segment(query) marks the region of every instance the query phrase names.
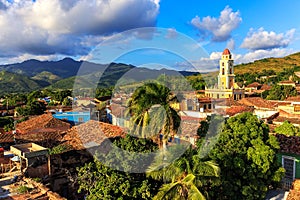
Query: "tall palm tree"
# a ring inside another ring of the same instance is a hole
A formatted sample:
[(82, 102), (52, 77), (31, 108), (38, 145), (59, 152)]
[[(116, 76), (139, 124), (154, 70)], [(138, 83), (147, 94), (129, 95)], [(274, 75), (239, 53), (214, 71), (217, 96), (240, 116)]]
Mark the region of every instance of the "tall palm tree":
[(197, 154), (195, 150), (189, 148), (182, 157), (178, 159), (170, 165), (165, 165), (154, 162), (152, 166), (148, 170), (147, 176), (149, 176), (157, 180), (166, 182), (162, 186), (157, 194), (154, 199), (158, 200), (179, 199), (203, 200), (207, 199), (208, 195), (205, 191), (209, 185), (219, 183), (220, 179), (219, 178), (220, 170), (217, 164), (212, 161), (205, 161)]
[(165, 143), (170, 134), (176, 134), (180, 126), (180, 117), (177, 112), (177, 111), (172, 108), (170, 104), (177, 102), (177, 99), (175, 95), (171, 93), (170, 89), (163, 85), (158, 83), (147, 83), (137, 89), (133, 94), (128, 103), (128, 108), (127, 113), (130, 115), (132, 123), (132, 129), (134, 133), (142, 136), (143, 137), (155, 135), (159, 133), (163, 134)]

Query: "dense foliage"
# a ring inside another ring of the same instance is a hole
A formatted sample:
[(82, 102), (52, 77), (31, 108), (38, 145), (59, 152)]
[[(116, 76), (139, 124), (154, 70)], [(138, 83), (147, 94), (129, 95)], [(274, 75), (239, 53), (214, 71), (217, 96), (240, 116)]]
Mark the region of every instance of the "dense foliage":
[[(201, 158), (199, 154), (196, 149), (189, 148), (181, 157), (170, 163), (163, 159), (159, 155), (150, 167), (147, 175), (152, 178), (158, 180), (163, 181), (164, 183), (159, 190), (153, 199), (160, 200), (184, 199), (199, 200), (203, 200), (209, 198), (207, 192), (212, 185), (219, 182), (219, 168), (215, 162)], [(168, 156), (177, 156), (177, 153), (173, 154)]]
[(297, 94), (297, 90), (293, 86), (285, 85), (276, 85), (272, 87), (272, 88), (268, 93), (268, 94), (266, 98), (268, 100), (284, 100), (288, 97), (292, 96), (296, 96)]
[[(121, 199), (151, 199), (157, 192), (160, 183), (151, 179), (146, 177), (145, 173), (136, 174), (132, 173), (132, 174), (123, 171), (119, 171), (106, 166), (99, 157), (95, 161), (87, 164), (83, 167), (79, 169), (78, 176), (78, 182), (80, 186), (79, 192), (83, 191), (87, 193), (87, 199)], [(156, 145), (149, 140), (143, 139), (139, 139), (131, 136), (127, 136), (123, 138), (114, 139), (113, 144), (120, 148), (125, 150), (129, 152), (142, 152), (146, 153), (152, 150), (158, 149)], [(129, 165), (132, 167), (135, 165), (139, 165), (141, 163), (130, 163), (130, 156), (122, 159), (124, 163), (119, 163), (125, 167)], [(111, 155), (119, 156), (114, 151)]]
[(218, 163), (221, 169), (221, 185), (213, 188), (210, 195), (215, 199), (254, 199), (264, 199), (267, 191), (271, 185), (276, 186), (276, 183), (279, 183), (284, 173), (284, 169), (280, 167), (276, 159), (276, 154), (279, 148), (279, 145), (275, 137), (269, 134), (269, 130), (267, 126), (250, 113), (244, 113), (228, 119), (223, 128), (217, 143), (211, 152), (210, 157)]
[(300, 136), (300, 132), (299, 128), (295, 126), (289, 122), (288, 121), (284, 121), (282, 124), (274, 129), (275, 133), (282, 134), (289, 136)]

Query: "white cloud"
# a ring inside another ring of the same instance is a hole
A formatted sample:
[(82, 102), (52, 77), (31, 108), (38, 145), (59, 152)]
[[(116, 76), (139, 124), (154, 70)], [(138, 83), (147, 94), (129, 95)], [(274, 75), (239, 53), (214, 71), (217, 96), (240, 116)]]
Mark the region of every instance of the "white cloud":
[(237, 64), (244, 63), (253, 62), (253, 61), (265, 58), (274, 57), (283, 57), (296, 52), (292, 49), (282, 48), (273, 48), (275, 49), (267, 50), (257, 50), (250, 52), (247, 53), (243, 55), (238, 54), (235, 59), (235, 63)]
[(217, 18), (209, 16), (202, 18), (202, 20), (197, 16), (191, 20), (191, 24), (199, 30), (205, 36), (212, 34), (212, 40), (214, 41), (218, 41), (220, 42), (228, 40), (231, 36), (231, 32), (238, 27), (242, 20), (240, 16), (240, 12), (239, 11), (235, 12), (233, 12), (231, 8), (228, 6), (226, 6), (223, 11), (221, 11), (219, 18)]
[(231, 50), (234, 50), (235, 48), (235, 43), (234, 38), (233, 40), (232, 38), (228, 40), (226, 47)]
[(0, 56), (6, 56), (8, 57), (19, 56), (23, 54), (34, 55), (51, 55), (58, 54), (75, 56), (78, 55), (84, 55), (90, 50), (91, 46), (97, 44), (102, 38), (112, 34), (134, 28), (149, 26), (155, 26), (157, 17), (159, 10), (159, 0), (62, 0), (16, 0), (11, 2), (0, 0)]
[(264, 28), (260, 28), (256, 31), (252, 29), (251, 29), (241, 45), (241, 48), (244, 48), (252, 50), (267, 49), (277, 48), (282, 47), (287, 47), (290, 43), (293, 38), (295, 32), (295, 28), (290, 30), (285, 33), (276, 33), (272, 31), (269, 32), (264, 30)]

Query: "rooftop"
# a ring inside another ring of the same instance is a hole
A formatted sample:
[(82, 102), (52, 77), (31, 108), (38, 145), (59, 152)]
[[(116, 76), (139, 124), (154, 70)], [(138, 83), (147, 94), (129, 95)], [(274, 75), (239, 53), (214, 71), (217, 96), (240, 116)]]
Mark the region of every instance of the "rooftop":
[(20, 133), (27, 133), (46, 132), (62, 132), (66, 131), (70, 128), (70, 124), (66, 122), (64, 122), (60, 120), (55, 118), (50, 114), (44, 114), (32, 118), (23, 122), (19, 123), (16, 128)]
[(248, 88), (255, 87), (259, 87), (263, 85), (257, 82), (254, 82), (246, 86)]
[(66, 145), (67, 144), (73, 147), (73, 149), (78, 150), (84, 149), (88, 147), (97, 146), (99, 145), (107, 138), (122, 136), (125, 136), (125, 131), (120, 127), (112, 125), (107, 123), (99, 122), (92, 120), (80, 125), (72, 127), (71, 129), (67, 131), (66, 135), (62, 138)]
[(272, 109), (273, 111), (275, 104), (276, 106), (276, 103), (263, 99), (259, 97), (247, 97), (249, 98), (244, 98), (238, 101), (238, 103), (248, 106), (252, 106), (256, 108), (268, 109)]
[(275, 134), (276, 137), (279, 143), (280, 147), (280, 152), (287, 153), (297, 154), (300, 155), (300, 137), (296, 136), (288, 136), (281, 134)]
[(227, 47), (223, 52), (222, 55), (230, 55), (231, 53)]

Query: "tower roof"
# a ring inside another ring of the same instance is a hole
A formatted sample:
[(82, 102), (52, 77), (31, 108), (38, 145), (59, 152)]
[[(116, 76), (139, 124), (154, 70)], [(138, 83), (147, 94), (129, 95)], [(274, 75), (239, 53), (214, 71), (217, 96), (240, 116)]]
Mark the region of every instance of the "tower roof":
[(223, 52), (222, 55), (230, 55), (231, 53), (227, 47)]

